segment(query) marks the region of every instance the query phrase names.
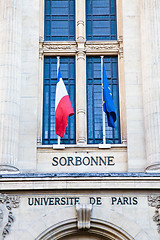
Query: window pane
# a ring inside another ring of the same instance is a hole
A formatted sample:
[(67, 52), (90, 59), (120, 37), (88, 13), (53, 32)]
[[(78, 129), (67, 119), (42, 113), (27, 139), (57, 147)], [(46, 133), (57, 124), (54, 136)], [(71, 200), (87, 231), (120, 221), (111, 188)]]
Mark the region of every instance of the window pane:
[[(44, 62), (44, 78), (43, 89), (44, 93), (43, 102), (43, 144), (48, 144), (48, 145), (57, 143), (57, 136), (55, 132), (55, 95), (56, 91), (57, 75), (57, 58), (55, 57), (45, 57)], [(60, 61), (61, 71), (62, 77), (68, 92), (74, 111), (75, 113), (75, 61), (73, 57), (61, 57)], [(66, 144), (74, 144), (76, 141), (76, 125), (75, 127), (76, 119), (74, 114), (73, 116), (72, 116), (68, 118), (68, 122), (65, 134), (63, 138), (61, 139), (61, 143)]]
[[(87, 117), (88, 115), (87, 122), (88, 140), (87, 140), (89, 144), (98, 144), (103, 142), (103, 131), (102, 108), (102, 97), (101, 74), (101, 57), (87, 57)], [(111, 88), (114, 103), (116, 110), (117, 119), (115, 123), (115, 128), (108, 127), (107, 118), (106, 119), (106, 143), (120, 143), (120, 128), (119, 105), (119, 97), (118, 74), (118, 60), (117, 56), (113, 57), (108, 56), (104, 58), (105, 68), (110, 88)]]
[(73, 0), (63, 0), (59, 1), (55, 0), (45, 0), (45, 26), (44, 37), (45, 41), (51, 41), (74, 40), (75, 38), (75, 1)]
[(86, 18), (87, 29), (86, 27), (87, 35), (87, 40), (114, 40), (117, 38), (116, 11), (116, 0), (86, 0), (86, 7), (87, 11)]

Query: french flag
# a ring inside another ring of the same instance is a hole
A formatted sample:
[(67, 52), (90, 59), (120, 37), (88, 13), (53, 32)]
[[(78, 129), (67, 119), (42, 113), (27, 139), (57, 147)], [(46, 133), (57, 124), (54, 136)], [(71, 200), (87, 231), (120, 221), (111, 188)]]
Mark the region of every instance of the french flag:
[(55, 108), (55, 128), (56, 134), (62, 138), (64, 136), (67, 125), (67, 122), (68, 116), (72, 116), (74, 113), (74, 111), (72, 107), (70, 99), (63, 81), (60, 70), (60, 68), (59, 66), (58, 72), (58, 76), (56, 88)]

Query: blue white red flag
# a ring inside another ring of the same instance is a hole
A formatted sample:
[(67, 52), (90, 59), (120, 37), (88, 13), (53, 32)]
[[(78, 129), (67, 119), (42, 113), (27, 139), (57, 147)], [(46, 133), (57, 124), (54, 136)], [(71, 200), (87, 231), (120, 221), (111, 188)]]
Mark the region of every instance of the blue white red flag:
[(109, 86), (107, 77), (104, 64), (104, 59), (103, 61), (103, 109), (104, 111), (107, 115), (108, 122), (108, 126), (115, 128), (115, 124), (114, 123), (116, 120), (116, 113), (115, 108), (112, 97), (112, 94)]
[(62, 138), (64, 136), (67, 125), (67, 122), (68, 116), (72, 116), (74, 113), (74, 111), (72, 107), (70, 99), (63, 81), (60, 70), (60, 66), (58, 70), (58, 75), (56, 89), (55, 107), (55, 128), (56, 134)]

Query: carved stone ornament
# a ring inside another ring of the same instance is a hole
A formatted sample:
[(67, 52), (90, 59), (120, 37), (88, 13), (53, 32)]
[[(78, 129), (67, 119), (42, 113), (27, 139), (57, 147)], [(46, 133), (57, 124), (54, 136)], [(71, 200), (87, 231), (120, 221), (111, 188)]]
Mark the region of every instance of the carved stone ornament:
[[(4, 194), (0, 194), (0, 225), (3, 225), (3, 227), (2, 231), (0, 231), (2, 235), (2, 240), (5, 239), (6, 235), (9, 234), (11, 225), (14, 220), (14, 215), (13, 217), (12, 209), (15, 208), (19, 207), (19, 197), (17, 196), (10, 195)], [(4, 220), (6, 219), (6, 223)], [(4, 221), (4, 224), (2, 224), (3, 222)], [(5, 216), (6, 215), (8, 216)]]
[(6, 174), (10, 173), (11, 174), (19, 173), (19, 169), (14, 166), (10, 165), (2, 165), (1, 163), (0, 168), (0, 173)]
[(119, 36), (118, 40), (119, 46), (119, 54), (120, 58), (123, 58), (123, 36)]
[(153, 217), (153, 221), (156, 222), (158, 227), (157, 228), (159, 234), (160, 232), (160, 196), (153, 195), (151, 196), (152, 195), (148, 196), (148, 202), (149, 206), (154, 207), (155, 209), (155, 215)]
[[(78, 41), (62, 42), (45, 41), (42, 39), (40, 39), (39, 46), (39, 50), (40, 58), (44, 57), (43, 56), (43, 54), (64, 54), (62, 53), (69, 54), (74, 54), (78, 52), (80, 50), (87, 53), (92, 54), (106, 53), (107, 54), (119, 54), (121, 59), (123, 56), (123, 39), (121, 35), (118, 40), (119, 41), (87, 41), (86, 44), (82, 36), (81, 38), (76, 40)], [(81, 22), (80, 20), (79, 25)]]
[(77, 219), (77, 225), (78, 229), (89, 229), (90, 227), (90, 220), (91, 216), (92, 206), (91, 204), (78, 204), (76, 205)]
[(115, 54), (113, 53), (118, 53), (119, 51), (119, 44), (116, 40), (115, 42), (108, 42), (104, 43), (98, 42), (100, 43), (93, 43), (95, 42), (91, 43), (86, 43), (86, 52), (102, 52), (111, 53)]
[(43, 46), (42, 48), (44, 53), (52, 53), (56, 52), (54, 53), (61, 52), (73, 52), (75, 53), (77, 49), (77, 46), (75, 42), (71, 43), (67, 43), (51, 42), (45, 42), (44, 41)]
[(2, 222), (4, 217), (3, 211), (0, 209), (0, 222)]

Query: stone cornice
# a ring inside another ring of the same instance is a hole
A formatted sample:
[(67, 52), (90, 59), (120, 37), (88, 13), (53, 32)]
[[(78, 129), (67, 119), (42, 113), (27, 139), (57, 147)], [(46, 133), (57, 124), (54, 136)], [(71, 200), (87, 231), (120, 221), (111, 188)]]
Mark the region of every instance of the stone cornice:
[(108, 173), (108, 174), (68, 174), (62, 174), (55, 173), (51, 174), (21, 174), (13, 176), (5, 175), (1, 176), (0, 181), (0, 189), (4, 191), (5, 190), (54, 190), (59, 190), (57, 189), (65, 190), (69, 189), (80, 190), (84, 189), (101, 190), (118, 190), (122, 189), (131, 190), (159, 190), (160, 182), (160, 174), (158, 175), (151, 174), (151, 175), (146, 174), (138, 175), (138, 173), (132, 176), (132, 175), (123, 174), (120, 173), (116, 175)]

